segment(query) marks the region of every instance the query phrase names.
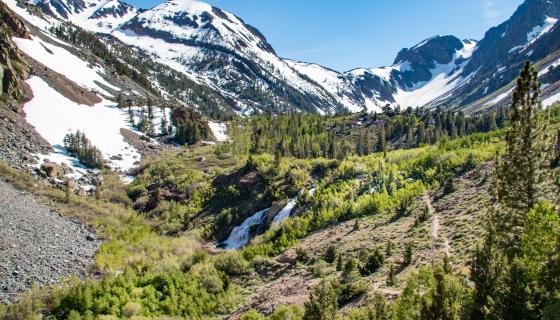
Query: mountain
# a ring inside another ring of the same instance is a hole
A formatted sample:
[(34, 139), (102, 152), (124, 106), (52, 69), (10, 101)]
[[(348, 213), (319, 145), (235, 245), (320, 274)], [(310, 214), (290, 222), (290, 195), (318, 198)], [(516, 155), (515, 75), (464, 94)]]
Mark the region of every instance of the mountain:
[(61, 0), (36, 0), (32, 2), (44, 12), (59, 19), (68, 20), (89, 30), (96, 32), (109, 32), (123, 23), (131, 19), (138, 14), (141, 10), (137, 9), (130, 5), (119, 0), (73, 0), (69, 1)]
[(470, 109), (477, 109), (501, 102), (507, 102), (506, 96), (510, 93), (513, 86), (512, 82), (517, 76), (521, 67), (526, 60), (530, 60), (536, 63), (539, 70), (542, 82), (548, 85), (543, 91), (543, 96), (548, 97), (558, 89), (559, 76), (542, 77), (549, 72), (547, 68), (556, 66), (560, 61), (560, 27), (557, 23), (560, 16), (560, 1), (536, 0), (528, 0), (518, 7), (510, 19), (488, 31), (478, 45), (469, 63), (462, 72), (462, 76), (473, 75), (472, 80), (466, 85), (455, 93), (446, 103)]
[[(536, 62), (545, 83), (543, 98), (554, 96), (558, 89), (556, 72), (547, 72), (548, 68), (557, 66), (558, 46), (557, 24), (559, 1), (529, 0), (522, 4), (510, 19), (488, 31), (480, 42), (470, 39), (462, 40), (450, 35), (432, 37), (398, 52), (392, 66), (369, 68), (360, 68), (344, 72), (335, 71), (316, 64), (280, 58), (261, 32), (233, 14), (197, 0), (171, 0), (148, 10), (140, 10), (118, 0), (39, 0), (34, 2), (47, 15), (71, 22), (87, 30), (110, 35), (112, 39), (135, 48), (150, 58), (215, 93), (217, 107), (205, 106), (203, 112), (210, 114), (223, 113), (225, 104), (236, 113), (249, 114), (256, 112), (285, 113), (295, 110), (314, 113), (358, 112), (363, 110), (378, 111), (385, 106), (406, 108), (419, 106), (464, 109), (471, 112), (506, 103), (514, 79), (525, 59)], [(194, 99), (182, 99), (184, 103), (192, 103)]]
[(208, 85), (218, 90), (230, 103), (235, 110), (241, 113), (250, 113), (257, 111), (280, 113), (296, 109), (307, 112), (333, 113), (342, 110), (332, 94), (295, 70), (287, 63), (276, 55), (274, 50), (263, 35), (255, 28), (245, 23), (241, 18), (220, 9), (198, 1), (169, 1), (139, 14), (110, 33), (124, 43), (135, 46), (147, 52), (157, 61), (187, 75), (196, 82)]

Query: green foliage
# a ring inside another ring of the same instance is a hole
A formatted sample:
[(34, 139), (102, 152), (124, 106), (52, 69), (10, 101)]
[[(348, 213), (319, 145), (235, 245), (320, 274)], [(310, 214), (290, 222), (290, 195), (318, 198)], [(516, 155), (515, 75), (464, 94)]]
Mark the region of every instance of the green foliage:
[(214, 265), (216, 269), (223, 272), (228, 275), (242, 275), (248, 272), (248, 264), (239, 253), (238, 251), (231, 251), (217, 256), (214, 261)]
[(319, 259), (315, 261), (315, 262), (311, 267), (312, 274), (316, 277), (322, 277), (326, 276), (329, 268), (328, 264), (325, 260)]
[(64, 146), (72, 156), (74, 156), (78, 158), (82, 164), (89, 168), (96, 168), (98, 169), (103, 167), (105, 163), (101, 152), (90, 142), (83, 132), (78, 131), (75, 133), (69, 133), (65, 135), (64, 140)]
[(383, 266), (384, 262), (384, 257), (379, 250), (380, 249), (376, 249), (373, 253), (368, 256), (366, 262), (362, 267), (362, 273), (366, 275), (372, 274), (376, 272)]
[(336, 260), (338, 253), (335, 246), (334, 245), (330, 245), (327, 249), (324, 255), (324, 260), (328, 263), (334, 263)]
[(334, 320), (335, 318), (338, 307), (337, 298), (337, 294), (332, 284), (326, 280), (322, 280), (320, 284), (313, 289), (309, 299), (305, 304), (305, 310), (303, 320)]
[(496, 111), (466, 117), (462, 112), (445, 111), (441, 108), (430, 110), (420, 108), (415, 111), (408, 109), (404, 112), (387, 110), (384, 114), (362, 114), (327, 117), (307, 114), (273, 115), (258, 115), (248, 119), (240, 118), (235, 119), (231, 127), (236, 129), (229, 133), (233, 141), (228, 147), (229, 151), (240, 154), (274, 154), (278, 157), (314, 158), (344, 159), (351, 155), (365, 156), (377, 152), (384, 153), (392, 149), (404, 149), (417, 147), (427, 144), (436, 144), (448, 138), (454, 139), (478, 132), (488, 132), (506, 126), (508, 110), (501, 108)]
[(112, 315), (119, 317), (129, 317), (133, 315), (139, 315), (150, 316), (162, 314), (193, 318), (227, 311), (221, 304), (227, 296), (227, 288), (221, 274), (212, 268), (202, 268), (188, 273), (173, 271), (141, 275), (128, 271), (121, 275), (115, 277), (111, 276), (104, 278), (101, 282), (85, 281), (66, 288), (59, 288), (55, 294), (56, 299), (50, 312), (64, 319), (73, 313), (84, 316), (90, 313)]
[(414, 245), (412, 242), (408, 242), (405, 247), (405, 251), (403, 255), (403, 259), (402, 264), (404, 266), (408, 266), (412, 263), (413, 257)]
[(527, 62), (518, 79), (516, 89), (513, 94), (512, 111), (509, 128), (506, 133), (506, 153), (498, 162), (496, 169), (496, 196), (501, 208), (496, 213), (500, 216), (496, 220), (500, 225), (502, 240), (506, 246), (513, 250), (518, 247), (523, 231), (523, 226), (527, 214), (543, 197), (546, 186), (550, 179), (550, 170), (553, 142), (548, 128), (550, 120), (547, 112), (543, 112), (539, 102), (540, 88), (537, 71)]

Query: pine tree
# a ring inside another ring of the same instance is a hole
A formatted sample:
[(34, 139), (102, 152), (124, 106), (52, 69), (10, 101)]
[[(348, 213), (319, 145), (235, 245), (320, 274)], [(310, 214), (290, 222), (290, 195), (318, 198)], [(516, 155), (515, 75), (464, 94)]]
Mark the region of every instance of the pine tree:
[(414, 243), (410, 242), (406, 244), (405, 249), (403, 260), (403, 265), (406, 266), (410, 265), (412, 263), (413, 257), (413, 244)]
[(132, 107), (128, 107), (127, 112), (128, 112), (129, 120), (130, 123), (133, 127), (135, 123), (134, 120), (134, 113), (132, 109)]
[(355, 282), (359, 279), (358, 264), (355, 259), (348, 259), (344, 266), (341, 277), (342, 277), (342, 283), (345, 284), (350, 284)]
[(517, 80), (517, 87), (513, 95), (512, 110), (509, 129), (506, 134), (506, 152), (498, 163), (495, 174), (496, 180), (496, 195), (499, 206), (498, 212), (500, 216), (497, 220), (500, 225), (499, 234), (503, 236), (504, 245), (514, 250), (518, 247), (527, 213), (533, 208), (542, 197), (543, 186), (549, 176), (548, 169), (550, 165), (551, 142), (547, 131), (549, 119), (539, 103), (540, 86), (537, 73), (528, 61)]
[(335, 262), (336, 259), (338, 254), (335, 246), (334, 245), (330, 245), (327, 249), (324, 256), (324, 260), (329, 263), (331, 263)]
[(387, 148), (386, 134), (385, 129), (383, 124), (381, 124), (379, 130), (378, 140), (377, 145), (377, 152), (386, 152)]
[(496, 314), (496, 304), (500, 298), (500, 291), (503, 291), (504, 279), (507, 273), (507, 262), (501, 248), (498, 243), (497, 232), (494, 228), (495, 222), (491, 220), (498, 218), (493, 208), (491, 210), (489, 220), (486, 224), (487, 228), (485, 238), (482, 247), (478, 244), (472, 258), (470, 279), (475, 285), (475, 290), (471, 320), (481, 320)]
[(386, 244), (385, 257), (390, 257), (392, 254), (392, 249), (393, 245), (391, 241), (392, 240), (388, 240)]
[(395, 283), (395, 268), (393, 264), (390, 264), (389, 269), (387, 281), (387, 285), (389, 286), (393, 286)]
[(342, 271), (343, 269), (343, 265), (344, 267), (343, 262), (342, 256), (343, 255), (339, 254), (337, 259), (336, 270), (338, 271)]
[(168, 129), (169, 125), (167, 117), (166, 109), (163, 106), (161, 109), (162, 116), (160, 125), (160, 129), (161, 135), (166, 136), (169, 134), (169, 130)]
[(303, 320), (334, 320), (336, 317), (336, 313), (338, 309), (336, 292), (331, 283), (323, 279), (320, 284), (316, 286), (311, 294), (309, 300), (305, 304), (305, 310)]
[(117, 106), (118, 108), (123, 109), (125, 107), (125, 103), (123, 95), (120, 91), (117, 96)]

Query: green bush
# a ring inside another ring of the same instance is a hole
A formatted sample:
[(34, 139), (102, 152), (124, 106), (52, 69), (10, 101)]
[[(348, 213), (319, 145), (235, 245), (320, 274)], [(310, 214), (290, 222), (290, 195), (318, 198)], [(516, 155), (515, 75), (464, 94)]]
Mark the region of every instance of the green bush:
[(223, 253), (216, 256), (214, 260), (214, 265), (216, 269), (223, 272), (228, 275), (242, 275), (247, 273), (249, 268), (248, 262), (240, 255), (238, 251), (228, 251), (230, 252)]

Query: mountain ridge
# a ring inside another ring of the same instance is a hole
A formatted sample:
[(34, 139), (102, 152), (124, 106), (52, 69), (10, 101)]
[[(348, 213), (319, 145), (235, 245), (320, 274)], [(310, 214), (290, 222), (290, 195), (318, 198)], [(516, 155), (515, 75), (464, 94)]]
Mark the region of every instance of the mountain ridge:
[[(138, 9), (119, 0), (83, 1), (40, 0), (35, 2), (46, 12), (70, 21), (90, 31), (112, 34), (120, 41), (149, 53), (158, 61), (198, 82), (219, 91), (237, 113), (248, 114), (256, 112), (285, 113), (295, 110), (314, 113), (358, 112), (363, 110), (380, 112), (383, 107), (434, 107), (440, 105), (450, 108), (473, 110), (487, 109), (488, 103), (485, 99), (506, 86), (517, 74), (522, 59), (516, 59), (508, 70), (499, 70), (497, 61), (505, 59), (512, 51), (521, 50), (523, 45), (533, 47), (547, 39), (547, 33), (556, 35), (559, 1), (528, 0), (517, 9), (510, 19), (487, 31), (484, 38), (479, 41), (469, 39), (463, 40), (451, 35), (439, 35), (428, 38), (409, 48), (403, 48), (397, 53), (391, 66), (371, 68), (356, 68), (342, 73), (313, 63), (298, 62), (278, 56), (272, 46), (258, 29), (247, 24), (234, 14), (197, 0), (182, 1), (170, 0), (149, 9)], [(479, 85), (496, 72), (504, 73), (501, 78), (494, 79), (483, 89)], [(523, 43), (524, 35), (532, 32), (537, 35)], [(544, 53), (535, 57), (539, 60), (554, 50), (540, 50)], [(551, 87), (545, 96), (551, 95), (556, 87)], [(548, 21), (548, 25), (540, 26), (541, 21)], [(555, 37), (549, 43), (559, 40)], [(556, 83), (559, 79), (549, 79)]]

